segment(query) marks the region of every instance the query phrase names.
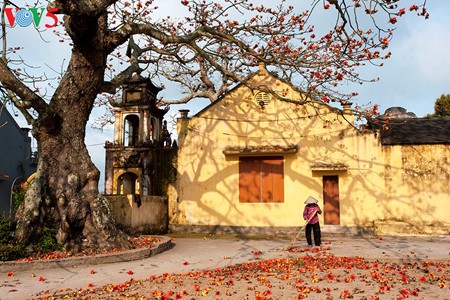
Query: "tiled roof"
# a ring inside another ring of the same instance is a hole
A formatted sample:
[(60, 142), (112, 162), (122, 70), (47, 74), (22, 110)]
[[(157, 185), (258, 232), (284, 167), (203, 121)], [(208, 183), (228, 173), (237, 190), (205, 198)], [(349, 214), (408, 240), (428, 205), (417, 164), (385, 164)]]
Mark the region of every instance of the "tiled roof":
[(396, 118), (389, 121), (387, 130), (381, 129), (381, 143), (384, 145), (407, 145), (430, 144), (450, 144), (450, 118), (412, 118), (398, 119)]

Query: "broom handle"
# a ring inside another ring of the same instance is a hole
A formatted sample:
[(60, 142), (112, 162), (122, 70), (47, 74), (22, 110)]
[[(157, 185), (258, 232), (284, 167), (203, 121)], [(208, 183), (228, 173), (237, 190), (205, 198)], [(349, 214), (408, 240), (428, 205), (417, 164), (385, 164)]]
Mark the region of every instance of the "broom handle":
[[(302, 226), (305, 226), (311, 221), (313, 217), (317, 214), (318, 210), (315, 210), (314, 212), (308, 220), (306, 220), (305, 225)], [(301, 233), (300, 229), (295, 238), (296, 241), (298, 239)]]
[(308, 220), (306, 220), (305, 225), (303, 226), (305, 226), (311, 221), (313, 217), (317, 214), (318, 210), (315, 210), (314, 212)]

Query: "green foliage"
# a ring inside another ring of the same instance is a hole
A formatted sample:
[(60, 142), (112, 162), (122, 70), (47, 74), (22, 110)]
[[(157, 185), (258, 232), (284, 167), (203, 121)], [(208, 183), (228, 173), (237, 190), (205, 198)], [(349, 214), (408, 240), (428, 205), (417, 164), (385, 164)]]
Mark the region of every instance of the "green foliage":
[(47, 224), (43, 227), (41, 235), (34, 238), (33, 241), (32, 246), (35, 252), (42, 253), (46, 253), (51, 251), (62, 250), (62, 245), (57, 243), (56, 236), (57, 231), (56, 226), (56, 220), (51, 220), (44, 223)]
[(10, 232), (12, 231), (11, 225), (11, 221), (9, 218), (2, 216), (0, 216), (0, 244), (8, 244), (11, 240)]
[(62, 249), (62, 245), (57, 243), (56, 238), (56, 223), (54, 220), (47, 222), (39, 236), (35, 236), (29, 246), (20, 243), (14, 238), (13, 231), (14, 231), (13, 224), (9, 218), (3, 217), (0, 216), (0, 261), (14, 260), (31, 256), (30, 251), (35, 254), (43, 254), (60, 250)]
[(10, 218), (0, 216), (0, 261), (14, 260), (28, 256), (28, 252), (25, 245), (16, 242), (12, 234), (13, 228)]
[(434, 117), (441, 117), (450, 116), (450, 94), (443, 94), (435, 101), (434, 110), (435, 110)]
[(15, 260), (28, 256), (27, 253), (26, 248), (20, 245), (6, 244), (0, 244), (0, 261), (8, 261)]
[(30, 255), (27, 249), (23, 244), (19, 243), (14, 243), (16, 244), (0, 244), (0, 261), (9, 261), (27, 257), (30, 256)]
[(14, 200), (15, 200), (13, 210), (14, 208), (14, 212), (16, 212), (21, 203), (24, 201), (26, 190), (19, 186), (20, 187), (15, 188), (13, 192), (13, 196)]

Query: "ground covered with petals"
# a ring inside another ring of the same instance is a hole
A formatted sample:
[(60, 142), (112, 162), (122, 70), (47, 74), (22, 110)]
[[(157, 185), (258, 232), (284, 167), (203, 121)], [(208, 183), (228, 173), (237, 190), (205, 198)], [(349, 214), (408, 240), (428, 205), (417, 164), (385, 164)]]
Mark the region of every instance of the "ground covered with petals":
[[(114, 249), (110, 250), (94, 249), (84, 249), (77, 253), (70, 253), (62, 251), (54, 251), (43, 253), (35, 253), (35, 255), (20, 259), (17, 261), (24, 261), (47, 260), (58, 259), (71, 257), (94, 256), (100, 254), (108, 254), (122, 252), (126, 250), (122, 249)], [(139, 236), (135, 237), (130, 238), (131, 249), (146, 248), (152, 248), (154, 244), (160, 242), (162, 238), (150, 236)]]
[(95, 288), (95, 283), (85, 289), (60, 291), (56, 293), (44, 293), (36, 299), (372, 299), (450, 299), (450, 261), (435, 262), (429, 261), (398, 263), (391, 261), (370, 261), (360, 257), (337, 257), (322, 249), (315, 251), (296, 250), (291, 252), (291, 257), (260, 260), (221, 268), (190, 272), (181, 274), (170, 274), (154, 275), (142, 280), (131, 279), (123, 283), (114, 283)]

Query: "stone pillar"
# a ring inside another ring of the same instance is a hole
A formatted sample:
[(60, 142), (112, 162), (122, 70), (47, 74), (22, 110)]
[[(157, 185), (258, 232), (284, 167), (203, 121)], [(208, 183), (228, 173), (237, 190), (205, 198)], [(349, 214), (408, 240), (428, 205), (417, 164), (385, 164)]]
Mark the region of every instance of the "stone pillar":
[(341, 104), (343, 108), (343, 115), (346, 121), (351, 124), (353, 125), (354, 123), (354, 113), (351, 108), (353, 103), (348, 101), (341, 101)]
[(113, 174), (114, 170), (113, 161), (113, 150), (109, 148), (113, 146), (107, 142), (105, 146), (106, 150), (105, 161), (105, 175), (104, 190), (104, 194), (108, 195), (112, 195), (113, 193)]
[(146, 110), (144, 110), (142, 114), (142, 122), (141, 127), (142, 125), (142, 140), (145, 144), (146, 143), (150, 141), (150, 135), (149, 130), (150, 126), (149, 117), (149, 112)]
[(343, 112), (346, 114), (352, 114), (351, 107), (353, 103), (351, 102), (346, 101), (342, 101), (341, 103), (343, 107)]
[(187, 134), (187, 130), (190, 118), (189, 120), (188, 116), (189, 110), (185, 109), (181, 110), (179, 110), (180, 114), (180, 118), (177, 119), (177, 127), (178, 143), (178, 147), (182, 147), (184, 143), (184, 140)]
[(114, 131), (114, 139), (113, 143), (119, 145), (123, 145), (122, 130), (122, 115), (121, 111), (115, 111)]

